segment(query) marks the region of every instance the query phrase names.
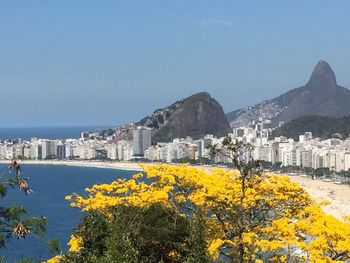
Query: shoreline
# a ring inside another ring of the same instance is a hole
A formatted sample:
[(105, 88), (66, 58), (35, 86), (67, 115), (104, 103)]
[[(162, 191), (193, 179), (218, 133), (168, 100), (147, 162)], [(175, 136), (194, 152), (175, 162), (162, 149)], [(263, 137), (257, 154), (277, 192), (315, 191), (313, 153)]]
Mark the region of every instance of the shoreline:
[[(56, 165), (73, 166), (78, 167), (99, 168), (112, 169), (121, 170), (125, 170), (138, 172), (143, 170), (138, 163), (118, 162), (113, 162), (93, 161), (89, 161), (67, 160), (63, 161), (57, 160), (29, 160), (21, 161), (20, 159), (19, 163), (22, 165), (28, 164), (39, 165)], [(8, 164), (12, 161), (6, 160), (0, 160), (0, 164)]]
[[(339, 219), (343, 219), (343, 216), (350, 215), (350, 197), (349, 193), (350, 189), (349, 185), (341, 185), (316, 179), (312, 180), (311, 178), (297, 175), (287, 175), (290, 179), (293, 182), (298, 184), (308, 192), (312, 198), (319, 202), (326, 200), (330, 201), (331, 203), (322, 207), (325, 212)], [(40, 165), (59, 165), (80, 167), (97, 168), (111, 169), (133, 171), (138, 172), (143, 171), (139, 163), (131, 162), (114, 162), (98, 161), (76, 160), (28, 160), (19, 162), (23, 165), (27, 164)], [(202, 170), (209, 172), (212, 167), (204, 166), (192, 166)], [(9, 164), (10, 160), (0, 160), (0, 164)]]
[(326, 213), (332, 215), (337, 218), (343, 220), (343, 216), (350, 215), (350, 189), (349, 185), (336, 184), (333, 182), (328, 182), (317, 179), (313, 180), (309, 177), (297, 176), (292, 176), (288, 175), (291, 181), (297, 183), (308, 192), (310, 196), (319, 202), (326, 200), (330, 201), (331, 203), (327, 205), (323, 205), (322, 208)]

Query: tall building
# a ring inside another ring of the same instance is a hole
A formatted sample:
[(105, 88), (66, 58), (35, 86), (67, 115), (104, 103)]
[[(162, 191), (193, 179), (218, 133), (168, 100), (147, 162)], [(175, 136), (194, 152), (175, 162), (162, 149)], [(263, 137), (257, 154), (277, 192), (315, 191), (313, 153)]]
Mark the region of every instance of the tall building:
[(152, 129), (143, 127), (137, 127), (137, 129), (134, 129), (133, 132), (133, 150), (134, 156), (144, 156), (144, 151), (150, 148), (151, 146)]
[(62, 142), (60, 145), (59, 143), (56, 147), (56, 154), (55, 154), (57, 159), (65, 159), (66, 155), (66, 148), (64, 144)]
[(49, 157), (50, 157), (50, 141), (48, 140), (43, 140), (41, 141), (42, 153), (42, 157), (40, 158), (45, 159)]
[(13, 145), (12, 149), (13, 151), (13, 158), (18, 158), (19, 156), (23, 156), (23, 149), (22, 145), (16, 144), (18, 145)]
[(303, 150), (301, 153), (301, 166), (304, 168), (308, 167), (312, 167), (312, 149), (308, 149), (310, 150)]
[(59, 140), (50, 140), (49, 143), (50, 143), (49, 152), (50, 157), (56, 157), (57, 153), (57, 147), (58, 145), (62, 145), (62, 142)]
[(117, 160), (117, 145), (114, 143), (110, 144), (107, 144), (105, 147), (107, 151), (107, 158), (111, 160)]
[(28, 159), (32, 158), (31, 157), (31, 149), (30, 145), (24, 145), (23, 150), (23, 157), (27, 158)]
[(73, 141), (69, 139), (70, 140), (66, 140), (65, 145), (65, 158), (73, 158), (74, 154), (73, 156), (73, 145), (72, 147)]
[(31, 159), (42, 159), (42, 145), (37, 142), (36, 140), (35, 142), (33, 142), (30, 148), (31, 152), (30, 155)]

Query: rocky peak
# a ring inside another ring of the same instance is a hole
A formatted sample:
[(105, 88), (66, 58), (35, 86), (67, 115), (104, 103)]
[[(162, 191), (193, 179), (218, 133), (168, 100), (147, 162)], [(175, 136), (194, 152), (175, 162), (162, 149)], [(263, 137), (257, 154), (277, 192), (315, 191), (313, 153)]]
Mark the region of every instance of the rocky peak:
[(212, 99), (209, 93), (207, 92), (201, 92), (194, 94), (187, 98), (185, 99), (190, 100), (201, 100), (208, 101)]
[(274, 127), (280, 122), (286, 123), (294, 119), (304, 116), (317, 115), (321, 116), (338, 117), (350, 116), (350, 90), (337, 85), (335, 74), (329, 64), (322, 59), (316, 65), (313, 70), (310, 78), (307, 83), (303, 86), (289, 91), (276, 98), (255, 105), (249, 108), (237, 110), (227, 114), (232, 127), (246, 126), (261, 118), (271, 120)]
[(231, 130), (228, 122), (221, 106), (216, 100), (211, 97), (209, 93), (205, 92), (200, 92), (156, 111), (151, 115), (146, 117), (136, 124), (156, 129), (153, 138), (154, 142), (161, 142), (170, 141), (174, 138), (183, 138), (190, 136), (195, 139), (200, 138), (207, 134), (212, 134), (216, 136), (226, 136)]
[(331, 87), (336, 87), (337, 85), (335, 74), (330, 66), (326, 61), (322, 60), (320, 60), (316, 65), (312, 73), (308, 83), (310, 86), (310, 84), (317, 87), (317, 86), (326, 87), (326, 86)]

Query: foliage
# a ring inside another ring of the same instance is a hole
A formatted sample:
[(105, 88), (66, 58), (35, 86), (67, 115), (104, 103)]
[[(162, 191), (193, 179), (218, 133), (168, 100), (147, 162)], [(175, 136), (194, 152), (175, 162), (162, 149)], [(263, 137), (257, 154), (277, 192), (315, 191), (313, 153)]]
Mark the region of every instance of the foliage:
[(201, 262), (206, 262), (205, 240), (200, 233), (204, 232), (204, 227), (201, 223), (200, 218), (195, 220), (192, 227), (187, 217), (180, 216), (175, 210), (168, 209), (158, 204), (155, 204), (145, 208), (134, 206), (126, 206), (122, 205), (108, 209), (108, 214), (95, 211), (86, 216), (75, 232), (70, 242), (71, 247), (70, 252), (60, 259), (60, 262), (155, 262), (198, 262), (197, 259), (201, 259)]
[(331, 172), (329, 168), (321, 167), (323, 168), (317, 168), (313, 170), (313, 174), (317, 177), (319, 177), (330, 176), (331, 174)]
[(205, 157), (199, 157), (198, 160), (199, 163), (202, 164), (207, 165), (211, 165), (213, 164), (213, 160), (210, 159)]
[(337, 118), (322, 116), (304, 116), (295, 119), (276, 129), (272, 133), (272, 137), (284, 136), (298, 140), (300, 135), (304, 134), (306, 132), (312, 132), (314, 137), (318, 137), (323, 139), (332, 138), (332, 137), (337, 138), (343, 139), (349, 137), (350, 123), (350, 117), (345, 117)]
[(55, 254), (59, 254), (61, 251), (61, 247), (59, 241), (60, 240), (55, 239), (51, 239), (46, 242), (49, 249), (50, 253)]
[[(44, 236), (45, 230), (46, 221), (47, 221), (45, 217), (30, 217), (25, 209), (22, 205), (11, 205), (7, 206), (0, 206), (0, 248), (5, 247), (7, 239), (14, 238), (26, 238), (30, 234), (34, 235), (41, 238)], [(8, 190), (8, 185), (12, 188), (17, 187), (27, 195), (31, 192), (28, 183), (28, 179), (24, 179), (20, 176), (21, 170), (19, 163), (14, 160), (5, 170), (0, 176), (0, 194), (1, 198), (5, 197)], [(30, 262), (23, 258), (21, 262)], [(14, 172), (14, 175), (10, 174)]]
[(337, 173), (339, 175), (346, 178), (350, 178), (350, 169), (347, 171), (341, 171)]
[[(264, 173), (260, 163), (251, 159), (252, 147), (243, 143), (235, 144), (228, 138), (224, 142), (222, 147), (213, 146), (211, 150), (231, 158), (237, 170), (212, 169), (207, 171), (186, 166), (156, 165), (143, 166), (145, 173), (136, 174), (130, 179), (119, 179), (109, 184), (95, 185), (87, 190), (87, 196), (73, 195), (67, 197), (73, 206), (88, 212), (93, 219), (86, 218), (75, 234), (79, 241), (80, 246), (61, 258), (61, 262), (83, 262), (75, 259), (81, 257), (85, 251), (92, 251), (88, 254), (100, 263), (104, 259), (115, 262), (155, 262), (151, 256), (168, 255), (169, 249), (174, 249), (174, 259), (161, 258), (163, 262), (176, 262), (178, 256), (182, 262), (208, 262), (206, 255), (210, 255), (211, 259), (227, 262), (338, 262), (350, 260), (350, 225), (324, 213), (318, 204), (297, 184), (290, 181), (288, 177)], [(169, 222), (177, 222), (183, 227), (179, 229), (169, 228)], [(187, 253), (184, 247), (190, 247), (193, 253)], [(100, 258), (102, 251), (106, 252), (104, 257)], [(128, 251), (126, 257), (121, 251)], [(84, 262), (97, 262), (89, 259)], [(161, 244), (161, 249), (154, 244)], [(159, 225), (158, 222), (166, 222)]]
[(161, 127), (160, 127), (153, 136), (153, 138), (152, 140), (154, 143), (159, 142), (167, 142), (171, 141), (171, 133), (173, 133), (173, 127), (170, 125), (165, 125)]
[(24, 161), (29, 159), (27, 157), (22, 155), (18, 155), (17, 158), (19, 160)]

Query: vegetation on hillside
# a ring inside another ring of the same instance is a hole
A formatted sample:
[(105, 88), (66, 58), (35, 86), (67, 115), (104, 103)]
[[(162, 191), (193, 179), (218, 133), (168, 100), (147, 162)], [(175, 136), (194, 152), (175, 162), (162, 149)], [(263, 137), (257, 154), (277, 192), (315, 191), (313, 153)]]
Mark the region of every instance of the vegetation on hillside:
[(318, 137), (323, 139), (332, 138), (339, 138), (343, 139), (348, 137), (350, 133), (350, 117), (336, 118), (321, 116), (306, 116), (295, 119), (288, 123), (274, 130), (271, 137), (283, 136), (297, 140), (299, 139), (299, 135), (303, 134), (306, 132), (312, 132), (313, 137)]

